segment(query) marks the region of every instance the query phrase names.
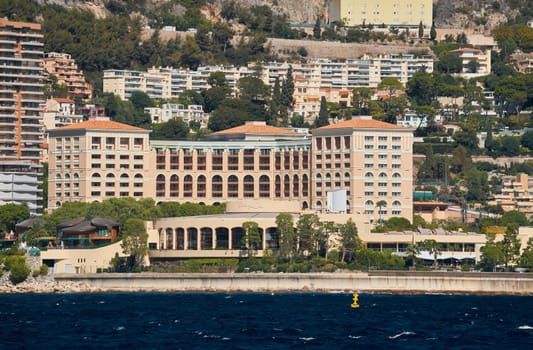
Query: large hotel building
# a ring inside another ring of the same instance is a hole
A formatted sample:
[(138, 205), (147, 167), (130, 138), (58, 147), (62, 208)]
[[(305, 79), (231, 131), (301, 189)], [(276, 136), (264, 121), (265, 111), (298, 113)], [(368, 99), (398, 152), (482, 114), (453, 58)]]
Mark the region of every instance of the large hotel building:
[[(49, 209), (57, 208), (67, 201), (92, 202), (114, 197), (155, 198), (156, 202), (173, 201), (212, 204), (225, 202), (258, 203), (270, 202), (274, 210), (277, 203), (296, 202), (299, 209), (323, 213), (335, 211), (331, 206), (331, 195), (343, 201), (340, 212), (363, 215), (371, 222), (396, 216), (412, 219), (412, 154), (413, 130), (365, 117), (355, 117), (350, 120), (314, 130), (312, 136), (266, 125), (262, 122), (249, 122), (242, 126), (212, 134), (207, 141), (169, 141), (149, 140), (149, 131), (106, 120), (93, 120), (49, 130)], [(385, 201), (385, 205), (377, 207), (378, 201)]]
[(43, 86), (43, 36), (40, 31), (40, 24), (16, 22), (10, 21), (6, 18), (0, 18), (0, 64), (2, 68), (0, 72), (0, 205), (8, 203), (27, 204), (32, 213), (36, 213), (40, 206), (39, 171), (43, 139), (41, 119), (41, 112), (44, 101)]

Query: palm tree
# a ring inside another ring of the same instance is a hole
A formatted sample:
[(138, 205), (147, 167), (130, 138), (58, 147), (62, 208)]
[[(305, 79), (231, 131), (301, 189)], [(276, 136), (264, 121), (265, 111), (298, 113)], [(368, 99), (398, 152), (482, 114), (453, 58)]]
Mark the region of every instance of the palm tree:
[(420, 253), (420, 248), (419, 244), (415, 243), (411, 243), (413, 244), (408, 245), (407, 250), (406, 248), (407, 257), (411, 259), (412, 263), (412, 267), (415, 271), (416, 269), (416, 255)]
[(422, 243), (422, 249), (425, 250), (429, 251), (430, 254), (433, 254), (434, 260), (433, 267), (435, 270), (438, 266), (437, 256), (441, 254), (440, 253), (441, 248), (441, 244), (436, 241), (437, 240), (430, 239), (428, 240), (424, 240)]
[(381, 211), (382, 213), (382, 208), (387, 206), (387, 202), (385, 200), (381, 200), (376, 203), (376, 207), (378, 208), (379, 220), (380, 225), (382, 222), (382, 216)]

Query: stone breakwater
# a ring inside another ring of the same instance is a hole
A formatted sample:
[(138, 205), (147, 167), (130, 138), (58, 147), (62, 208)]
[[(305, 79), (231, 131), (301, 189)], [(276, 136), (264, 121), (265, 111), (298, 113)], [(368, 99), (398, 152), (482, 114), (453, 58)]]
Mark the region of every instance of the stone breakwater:
[(324, 292), (339, 291), (352, 292), (429, 293), (490, 294), (533, 295), (533, 274), (505, 273), (455, 273), (433, 272), (384, 272), (358, 273), (290, 273), (286, 274), (268, 273), (215, 273), (195, 274), (174, 273), (104, 274), (66, 275), (56, 275), (55, 280), (84, 283), (95, 291), (128, 291), (209, 292), (260, 292), (283, 291), (320, 291)]
[(143, 291), (174, 292), (261, 292), (284, 291), (316, 291), (327, 292), (336, 291), (353, 292), (420, 293), (496, 294), (521, 295), (533, 295), (533, 273), (457, 273), (429, 272), (384, 272), (358, 273), (292, 273), (286, 274), (264, 273), (216, 273), (195, 274), (175, 273), (155, 273), (121, 274), (115, 273), (93, 274), (63, 274), (34, 277), (29, 276), (27, 280), (17, 285), (13, 285), (5, 273), (0, 279), (0, 293), (45, 293), (108, 292), (116, 291), (131, 292)]
[(96, 289), (88, 284), (81, 281), (57, 280), (51, 275), (45, 276), (39, 276), (36, 278), (29, 276), (25, 281), (15, 285), (9, 280), (8, 273), (4, 273), (0, 278), (0, 294), (5, 293), (53, 293), (90, 292), (97, 291)]

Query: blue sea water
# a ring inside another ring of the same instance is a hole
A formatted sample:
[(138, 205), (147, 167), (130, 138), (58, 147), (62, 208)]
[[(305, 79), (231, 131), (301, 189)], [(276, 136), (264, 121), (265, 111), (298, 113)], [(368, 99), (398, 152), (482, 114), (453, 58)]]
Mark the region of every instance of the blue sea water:
[(100, 293), (94, 294), (0, 294), (0, 349), (336, 349), (533, 349), (533, 297), (499, 296), (359, 294), (360, 309), (351, 309), (352, 295), (344, 293), (159, 293)]

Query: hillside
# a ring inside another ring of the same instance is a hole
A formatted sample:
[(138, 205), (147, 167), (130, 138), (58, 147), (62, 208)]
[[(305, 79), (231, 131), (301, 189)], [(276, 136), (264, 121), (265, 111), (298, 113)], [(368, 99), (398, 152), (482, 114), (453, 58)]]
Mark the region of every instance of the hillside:
[[(533, 5), (531, 0), (498, 0), (488, 1), (466, 0), (434, 0), (434, 12), (435, 24), (437, 28), (448, 28), (463, 29), (468, 32), (490, 33), (498, 24), (507, 22), (518, 16), (523, 19), (529, 16), (533, 17)], [(196, 1), (192, 0), (102, 0), (36, 0), (41, 4), (55, 4), (71, 8), (85, 9), (94, 13), (98, 18), (111, 15), (109, 9), (145, 15), (154, 9), (164, 6), (171, 15), (183, 15), (186, 7), (199, 3), (205, 3), (200, 7), (203, 15), (209, 19), (217, 18), (223, 3), (229, 0)], [(326, 19), (328, 11), (327, 6), (329, 0), (232, 0), (237, 4), (247, 7), (266, 5), (270, 7), (275, 14), (282, 14), (287, 16), (289, 22), (302, 23), (314, 23), (318, 15)]]

